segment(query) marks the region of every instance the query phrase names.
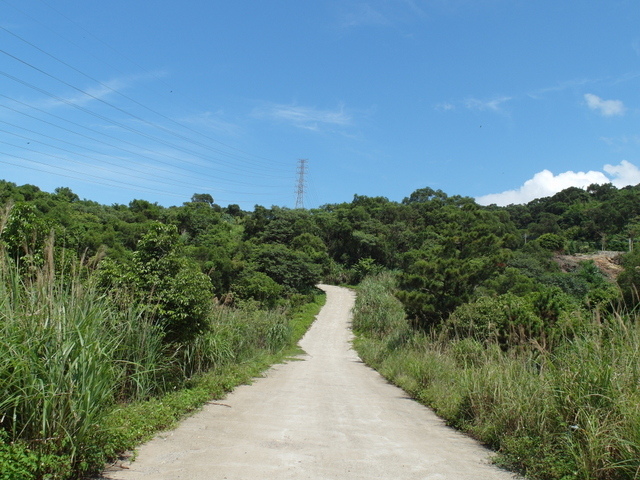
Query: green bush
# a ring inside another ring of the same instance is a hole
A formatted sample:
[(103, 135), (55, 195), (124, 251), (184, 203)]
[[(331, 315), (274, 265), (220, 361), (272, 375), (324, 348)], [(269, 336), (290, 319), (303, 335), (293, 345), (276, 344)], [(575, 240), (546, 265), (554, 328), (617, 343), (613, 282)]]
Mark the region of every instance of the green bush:
[[(463, 429), (499, 452), (498, 463), (535, 479), (556, 480), (622, 480), (638, 478), (640, 466), (640, 325), (636, 318), (623, 318), (618, 311), (608, 317), (593, 316), (593, 321), (586, 321), (581, 314), (571, 314), (571, 303), (563, 304), (565, 294), (555, 289), (530, 299), (500, 297), (481, 300), (455, 310), (451, 323), (458, 322), (459, 335), (415, 335), (399, 349), (387, 349), (387, 338), (380, 338), (362, 333), (354, 343), (363, 360), (419, 400), (429, 405), (450, 424)], [(501, 349), (488, 333), (498, 317), (509, 320), (509, 307), (516, 312), (522, 307), (527, 318), (534, 311), (543, 315), (553, 328), (553, 353), (544, 348), (549, 332), (543, 328), (534, 348)], [(384, 318), (385, 313), (372, 310), (373, 318)], [(379, 284), (370, 291), (389, 292)], [(371, 305), (387, 308), (383, 302)]]
[(242, 300), (251, 299), (256, 300), (261, 305), (266, 308), (274, 308), (280, 299), (284, 288), (265, 273), (256, 271), (246, 271), (240, 277), (236, 283), (231, 288), (235, 298)]
[[(157, 390), (153, 386), (157, 381), (157, 363), (162, 351), (160, 332), (151, 327), (135, 306), (121, 310), (80, 277), (66, 278), (45, 274), (51, 270), (41, 270), (35, 282), (22, 282), (17, 266), (5, 258), (0, 263), (0, 406), (1, 456), (18, 469), (30, 468), (35, 478), (64, 478), (71, 473), (84, 469), (95, 448), (92, 442), (104, 416), (117, 398), (143, 397)], [(34, 460), (37, 468), (31, 468)]]
[(556, 252), (563, 251), (564, 249), (565, 239), (559, 235), (552, 233), (546, 233), (538, 237), (537, 241), (544, 249)]
[(444, 327), (453, 338), (472, 338), (481, 342), (495, 342), (506, 348), (525, 344), (534, 339), (539, 339), (542, 331), (542, 321), (534, 312), (533, 307), (527, 300), (512, 294), (508, 293), (495, 297), (481, 297), (471, 303), (464, 304), (457, 308), (449, 317)]
[(389, 273), (385, 273), (372, 277), (367, 277), (359, 286), (353, 313), (353, 321), (352, 325), (355, 332), (380, 339), (384, 338), (400, 340), (410, 335), (410, 328), (401, 303), (393, 294), (391, 289), (395, 282), (393, 275)]
[(206, 328), (208, 311), (211, 307), (213, 298), (211, 281), (208, 276), (202, 273), (196, 263), (179, 255), (179, 238), (176, 227), (157, 222), (152, 224), (148, 233), (141, 239), (130, 263), (118, 263), (106, 258), (101, 262), (99, 270), (99, 282), (103, 289), (110, 291), (110, 295), (122, 297), (123, 304), (133, 300), (144, 304), (164, 333), (166, 342), (185, 342), (194, 338)]
[(295, 250), (291, 249), (285, 245), (279, 244), (264, 244), (254, 250), (252, 257), (257, 270), (266, 274), (276, 282), (286, 288), (291, 293), (307, 293), (313, 290), (316, 284), (320, 280), (322, 273), (322, 267), (314, 262), (312, 258), (303, 251)]

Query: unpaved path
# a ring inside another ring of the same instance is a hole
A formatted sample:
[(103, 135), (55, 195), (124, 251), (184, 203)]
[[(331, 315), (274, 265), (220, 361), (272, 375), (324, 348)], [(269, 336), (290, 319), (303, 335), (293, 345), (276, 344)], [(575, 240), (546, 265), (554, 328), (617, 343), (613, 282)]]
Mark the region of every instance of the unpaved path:
[(250, 386), (241, 386), (220, 403), (207, 405), (204, 410), (184, 421), (176, 430), (162, 434), (139, 449), (137, 460), (125, 469), (105, 473), (107, 478), (120, 480), (289, 479), (345, 480), (354, 479), (393, 479), (450, 480), (514, 479), (512, 475), (489, 464), (488, 451), (470, 439), (447, 427), (428, 409), (409, 399), (403, 391), (389, 384), (374, 371), (365, 366), (350, 347), (351, 334), (348, 327), (355, 294), (346, 289), (330, 286), (321, 286), (328, 293), (327, 301), (317, 320), (300, 343), (307, 353), (302, 360), (276, 366)]

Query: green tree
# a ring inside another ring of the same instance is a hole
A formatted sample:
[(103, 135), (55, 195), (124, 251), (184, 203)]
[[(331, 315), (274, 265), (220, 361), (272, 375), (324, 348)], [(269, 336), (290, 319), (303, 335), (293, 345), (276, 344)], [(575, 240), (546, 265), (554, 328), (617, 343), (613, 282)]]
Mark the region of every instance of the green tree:
[(537, 240), (542, 247), (547, 250), (556, 252), (560, 252), (564, 250), (565, 239), (559, 235), (552, 233), (546, 233), (541, 235)]
[(73, 192), (70, 188), (66, 187), (58, 187), (54, 190), (55, 196), (67, 202), (71, 203), (76, 202), (80, 200), (79, 196)]
[(266, 244), (255, 248), (252, 257), (252, 263), (256, 266), (256, 270), (263, 272), (279, 284), (285, 286), (291, 292), (305, 293), (311, 291), (315, 285), (321, 278), (321, 267), (313, 262), (313, 260), (304, 252), (291, 249), (285, 245), (279, 244)]
[(266, 274), (262, 272), (249, 270), (242, 273), (231, 288), (235, 298), (243, 300), (250, 299), (257, 301), (263, 308), (274, 308), (281, 297), (284, 287), (276, 282)]
[(121, 264), (107, 259), (100, 264), (100, 278), (102, 286), (106, 288), (116, 288), (118, 292), (128, 295), (145, 304), (154, 314), (157, 322), (165, 332), (165, 340), (169, 342), (186, 342), (205, 330), (207, 324), (206, 320), (211, 306), (212, 298), (212, 287), (209, 278), (200, 271), (196, 263), (186, 258), (180, 254), (179, 236), (176, 227), (155, 222), (151, 227), (148, 233), (141, 239), (130, 263)]
[(629, 308), (633, 308), (640, 304), (640, 249), (636, 249), (624, 255), (622, 260), (623, 270), (617, 278), (617, 282), (621, 290), (624, 301)]
[(442, 207), (430, 213), (434, 222), (424, 233), (424, 241), (421, 249), (413, 250), (404, 255), (403, 270), (399, 275), (399, 290), (397, 295), (418, 327), (429, 329), (438, 324), (450, 314), (456, 307), (470, 300), (476, 288), (504, 268), (508, 251), (503, 248), (502, 238), (510, 234), (510, 229), (495, 212), (480, 209), (477, 205), (464, 199), (452, 199), (453, 204)]
[(148, 201), (139, 199), (133, 199), (129, 204), (129, 209), (135, 216), (136, 221), (156, 220), (160, 220), (164, 208), (156, 203), (152, 203)]
[(192, 203), (203, 203), (208, 205), (211, 206), (214, 204), (214, 200), (212, 196), (210, 194), (206, 193), (202, 193), (200, 194), (196, 193), (192, 195), (191, 200)]
[(170, 221), (176, 224), (180, 233), (188, 236), (190, 243), (198, 243), (197, 237), (207, 234), (210, 229), (214, 229), (218, 224), (222, 222), (222, 215), (207, 202), (199, 201), (186, 203), (181, 207), (170, 210)]
[(525, 344), (534, 339), (539, 339), (542, 331), (542, 320), (534, 313), (532, 304), (526, 299), (510, 293), (498, 296), (483, 296), (457, 307), (447, 320), (446, 327), (456, 338), (472, 338), (481, 342), (495, 342), (505, 349)]
[(44, 259), (45, 240), (51, 234), (53, 225), (42, 216), (31, 203), (18, 203), (7, 206), (1, 220), (5, 223), (0, 223), (0, 240), (10, 257), (22, 263), (40, 265)]

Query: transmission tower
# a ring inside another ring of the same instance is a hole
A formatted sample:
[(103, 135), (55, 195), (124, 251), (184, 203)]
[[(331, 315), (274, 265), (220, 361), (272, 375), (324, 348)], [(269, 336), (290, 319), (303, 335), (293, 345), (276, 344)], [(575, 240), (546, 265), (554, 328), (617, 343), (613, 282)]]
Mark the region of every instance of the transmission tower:
[(305, 176), (307, 169), (307, 159), (299, 159), (297, 169), (298, 178), (296, 194), (297, 193), (295, 208), (298, 209), (304, 209), (304, 200), (305, 180)]

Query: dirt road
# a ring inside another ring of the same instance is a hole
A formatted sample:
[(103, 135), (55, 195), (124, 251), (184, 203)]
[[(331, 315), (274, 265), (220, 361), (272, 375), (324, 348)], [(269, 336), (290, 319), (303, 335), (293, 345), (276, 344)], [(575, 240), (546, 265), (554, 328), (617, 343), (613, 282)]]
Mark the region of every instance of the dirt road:
[(331, 286), (321, 286), (328, 294), (326, 305), (300, 344), (307, 353), (302, 360), (276, 366), (250, 386), (241, 386), (218, 404), (208, 405), (203, 411), (184, 421), (178, 429), (163, 434), (139, 449), (137, 460), (126, 469), (104, 473), (108, 478), (120, 480), (289, 479), (345, 480), (354, 479), (393, 479), (450, 480), (514, 479), (512, 475), (489, 464), (488, 452), (473, 441), (449, 428), (429, 410), (409, 399), (403, 391), (387, 383), (374, 371), (365, 366), (350, 347), (349, 321), (354, 295), (349, 290)]

